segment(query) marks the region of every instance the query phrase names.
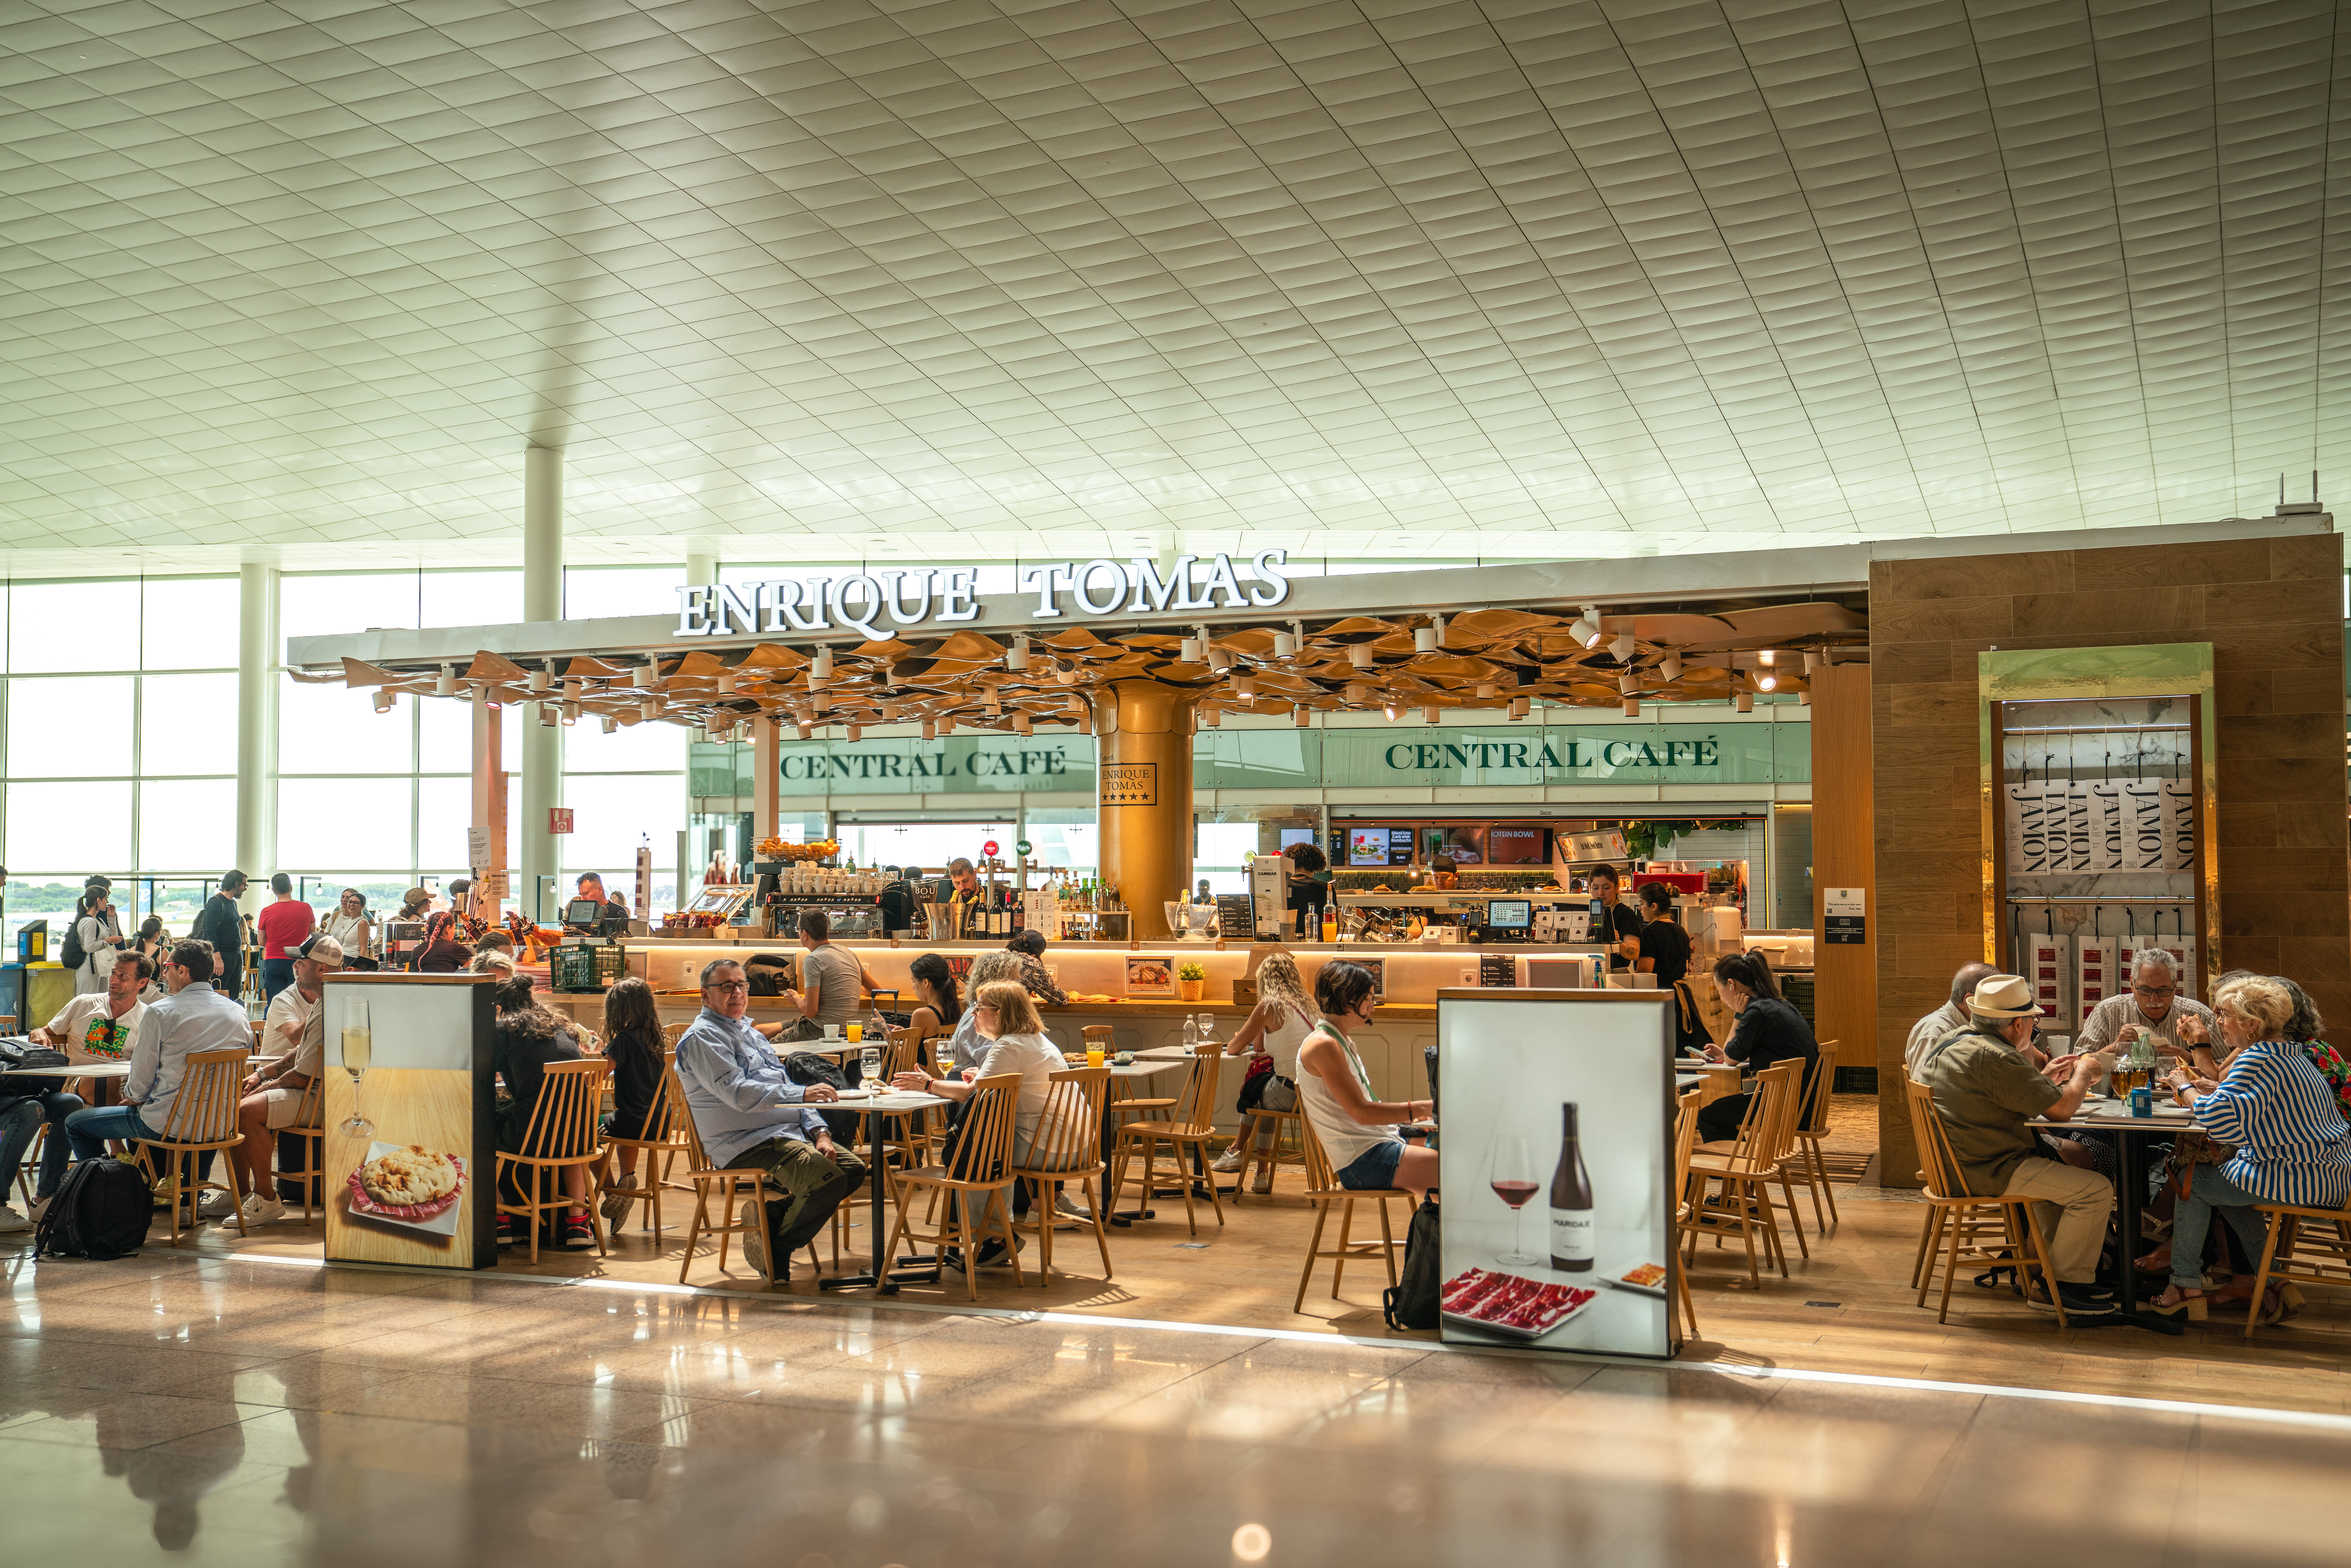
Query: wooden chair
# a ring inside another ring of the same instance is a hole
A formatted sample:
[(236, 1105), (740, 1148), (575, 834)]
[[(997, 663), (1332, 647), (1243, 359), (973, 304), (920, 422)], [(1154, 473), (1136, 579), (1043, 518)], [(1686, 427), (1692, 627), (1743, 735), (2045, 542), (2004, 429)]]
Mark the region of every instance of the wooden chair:
[(1040, 1125), (1044, 1140), (1029, 1151), (1028, 1163), (1014, 1166), (1010, 1174), (1032, 1186), (1031, 1219), (1015, 1222), (1017, 1228), (1035, 1229), (1040, 1239), (1040, 1288), (1053, 1271), (1052, 1252), (1056, 1218), (1052, 1190), (1058, 1183), (1076, 1183), (1082, 1187), (1107, 1280), (1113, 1277), (1096, 1180), (1106, 1169), (1100, 1152), (1100, 1131), (1111, 1071), (1105, 1067), (1056, 1071), (1050, 1074), (1051, 1087)]
[[(1019, 1259), (1019, 1245), (1010, 1222), (1008, 1194), (1012, 1183), (1011, 1153), (1019, 1076), (1002, 1074), (974, 1081), (954, 1153), (946, 1165), (900, 1170), (888, 1174), (895, 1203), (895, 1219), (884, 1258), (897, 1258), (903, 1241), (925, 1242), (938, 1249), (956, 1245), (963, 1255), (968, 1298), (976, 1301), (978, 1246), (988, 1238), (1000, 1238), (1009, 1252), (1017, 1285), (1025, 1283)], [(927, 1233), (915, 1229), (912, 1217), (914, 1197), (920, 1192), (933, 1199), (932, 1212), (944, 1211)]]
[(1904, 1092), (1921, 1164), (1925, 1200), (1929, 1207), (1914, 1279), (1917, 1288), (1917, 1306), (1924, 1308), (1940, 1251), (1944, 1276), (1938, 1322), (1947, 1322), (1952, 1286), (1963, 1266), (1988, 1265), (2016, 1268), (2021, 1284), (2028, 1270), (2040, 1270), (2063, 1330), (2066, 1313), (2047, 1262), (2048, 1247), (2031, 1199), (2022, 1197), (1970, 1195), (1927, 1085), (1906, 1079)]
[(2250, 1339), (2258, 1326), (2268, 1285), (2275, 1281), (2283, 1287), (2290, 1305), (2300, 1305), (2299, 1284), (2351, 1288), (2351, 1208), (2337, 1210), (2259, 1203), (2253, 1207), (2268, 1220), (2269, 1233), (2257, 1272), (2255, 1291), (2248, 1310), (2245, 1335)]
[[(1379, 1256), (1385, 1267), (1390, 1288), (1397, 1283), (1395, 1236), (1387, 1207), (1390, 1199), (1416, 1203), (1418, 1195), (1403, 1189), (1345, 1188), (1339, 1185), (1327, 1153), (1311, 1122), (1303, 1124), (1303, 1151), (1308, 1186), (1304, 1197), (1317, 1212), (1293, 1306), (1293, 1312), (1302, 1312), (1303, 1298), (1316, 1261), (1325, 1259), (1333, 1260), (1331, 1298), (1338, 1301), (1345, 1261)], [(1378, 1209), (1382, 1239), (1377, 1244), (1350, 1240), (1356, 1202), (1372, 1201)], [(1341, 1222), (1336, 1247), (1325, 1250), (1322, 1245), (1327, 1222), (1335, 1205)]]
[[(1243, 1150), (1241, 1167), (1231, 1192), (1238, 1207), (1249, 1184), (1252, 1168), (1270, 1181), (1283, 1165), (1305, 1167), (1304, 1149), (1305, 1121), (1302, 1107), (1281, 1112), (1260, 1106), (1243, 1114), (1235, 1144)], [(1260, 1147), (1260, 1133), (1266, 1134)]]
[[(323, 1072), (311, 1080), (298, 1103), (295, 1124), (276, 1131), (277, 1179), (298, 1182), (305, 1226), (310, 1225), (315, 1206), (322, 1221), (325, 1208), (323, 1155), (325, 1132), (322, 1103)], [(288, 1139), (298, 1140), (304, 1154), (299, 1166), (288, 1166)]]
[(667, 1023), (661, 1026), (665, 1049), (674, 1055), (677, 1041), (691, 1026), (691, 1020), (684, 1022)]
[[(681, 1265), (680, 1284), (686, 1283), (700, 1236), (708, 1232), (719, 1238), (718, 1266), (725, 1270), (730, 1238), (747, 1230), (737, 1207), (738, 1197), (764, 1200), (770, 1188), (764, 1186), (768, 1173), (761, 1167), (717, 1167), (712, 1165), (693, 1121), (682, 1086), (674, 1071), (673, 1051), (665, 1082), (665, 1098), (674, 1108), (674, 1125), (681, 1136), (677, 1148), (688, 1160), (687, 1178), (695, 1189), (695, 1209)], [(718, 1218), (711, 1218), (711, 1191), (714, 1185), (719, 1188)], [(807, 1249), (812, 1270), (819, 1266), (813, 1241)], [(839, 1266), (839, 1226), (835, 1226), (835, 1268)], [(757, 1223), (765, 1224), (764, 1211)]]
[[(152, 1183), (172, 1182), (171, 1245), (178, 1246), (181, 1233), (180, 1208), (183, 1202), (189, 1204), (193, 1231), (197, 1194), (209, 1187), (230, 1195), (241, 1239), (247, 1235), (236, 1162), (233, 1156), (219, 1160), (230, 1178), (225, 1183), (198, 1177), (198, 1156), (205, 1151), (224, 1152), (243, 1146), (237, 1114), (248, 1052), (239, 1048), (191, 1052), (184, 1060), (183, 1075), (161, 1138), (133, 1141), (133, 1155)], [(158, 1175), (150, 1150), (162, 1152), (163, 1170)]]
[[(679, 1125), (687, 1120), (674, 1071), (674, 1050), (664, 1051), (662, 1084), (641, 1126), (623, 1136), (619, 1128), (606, 1140), (607, 1158), (597, 1169), (597, 1186), (600, 1197), (614, 1194), (646, 1202), (649, 1212), (645, 1227), (657, 1236), (663, 1228), (660, 1205), (676, 1157), (687, 1151)], [(643, 1185), (622, 1185), (617, 1153), (634, 1149), (642, 1159)]]
[[(1698, 1117), (1704, 1096), (1695, 1090), (1678, 1097), (1675, 1127), (1674, 1161), (1675, 1188), (1677, 1205), (1675, 1219), (1677, 1234), (1687, 1230), (1692, 1213), (1688, 1192)], [(1688, 1279), (1688, 1269), (1677, 1259), (1667, 1260), (1673, 1265), (1675, 1299), (1687, 1319), (1691, 1339), (1699, 1335)]]
[(501, 1183), (509, 1167), (517, 1172), (517, 1185), (528, 1195), (521, 1203), (497, 1202), (498, 1212), (518, 1216), (529, 1227), (529, 1260), (537, 1262), (540, 1215), (569, 1207), (572, 1200), (561, 1193), (559, 1181), (552, 1197), (540, 1197), (540, 1176), (576, 1166), (587, 1173), (586, 1212), (601, 1257), (608, 1251), (593, 1194), (593, 1173), (608, 1153), (601, 1136), (599, 1105), (611, 1063), (601, 1057), (548, 1063), (542, 1069), (542, 1082), (523, 1142), (525, 1153), (498, 1152), (496, 1162)]
[[(1113, 1201), (1123, 1192), (1136, 1151), (1144, 1156), (1140, 1201), (1147, 1207), (1155, 1186), (1155, 1159), (1159, 1145), (1166, 1144), (1172, 1155), (1191, 1233), (1197, 1234), (1192, 1173), (1185, 1168), (1186, 1153), (1192, 1155), (1196, 1169), (1206, 1169), (1207, 1145), (1215, 1134), (1213, 1120), (1224, 1048), (1214, 1041), (1196, 1044), (1182, 1090), (1167, 1119), (1127, 1122), (1118, 1127), (1114, 1155), (1117, 1165), (1106, 1197)], [(1225, 1222), (1218, 1189), (1211, 1178), (1207, 1186), (1220, 1228)]]
[[(1710, 1230), (1719, 1247), (1724, 1230), (1737, 1228), (1746, 1247), (1750, 1287), (1761, 1289), (1755, 1245), (1759, 1233), (1765, 1239), (1765, 1256), (1775, 1261), (1783, 1278), (1788, 1277), (1788, 1266), (1776, 1221), (1776, 1207), (1769, 1189), (1771, 1179), (1783, 1176), (1781, 1166), (1795, 1102), (1800, 1095), (1802, 1061), (1792, 1059), (1758, 1072), (1737, 1136), (1729, 1144), (1698, 1147), (1693, 1154), (1688, 1176), (1696, 1186), (1690, 1223), (1684, 1229), (1688, 1259), (1694, 1262), (1698, 1234)], [(1719, 1199), (1704, 1196), (1707, 1182), (1721, 1183)]]
[[(1811, 1084), (1804, 1090), (1792, 1130), (1793, 1176), (1810, 1188), (1818, 1232), (1825, 1237), (1832, 1223), (1842, 1223), (1836, 1208), (1823, 1143), (1827, 1128), (1838, 1041), (1819, 1041), (1817, 1061)], [(1823, 1215), (1823, 1198), (1827, 1211)]]

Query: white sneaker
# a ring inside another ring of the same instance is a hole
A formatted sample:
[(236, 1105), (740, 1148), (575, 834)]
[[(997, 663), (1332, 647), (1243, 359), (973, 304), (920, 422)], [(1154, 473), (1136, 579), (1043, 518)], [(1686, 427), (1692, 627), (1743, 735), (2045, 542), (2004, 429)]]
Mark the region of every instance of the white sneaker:
[(37, 1228), (55, 1198), (53, 1194), (51, 1197), (38, 1198), (33, 1204), (29, 1211), (29, 1220)]
[(206, 1189), (198, 1199), (196, 1213), (201, 1218), (217, 1218), (232, 1216), (235, 1211), (235, 1202), (231, 1194), (224, 1189)]
[[(287, 1208), (281, 1201), (255, 1195), (246, 1197), (243, 1207), (244, 1227), (247, 1228), (278, 1223), (286, 1218)], [(233, 1215), (221, 1220), (216, 1228), (233, 1233), (238, 1229), (238, 1219)]]
[(1091, 1213), (1065, 1192), (1056, 1195), (1053, 1210), (1060, 1216), (1081, 1222), (1091, 1224), (1092, 1217)]
[(1218, 1174), (1235, 1174), (1242, 1169), (1245, 1155), (1240, 1145), (1236, 1144), (1228, 1147), (1212, 1165), (1212, 1169)]
[(8, 1205), (0, 1204), (0, 1234), (8, 1234), (23, 1232), (32, 1228), (35, 1222)]

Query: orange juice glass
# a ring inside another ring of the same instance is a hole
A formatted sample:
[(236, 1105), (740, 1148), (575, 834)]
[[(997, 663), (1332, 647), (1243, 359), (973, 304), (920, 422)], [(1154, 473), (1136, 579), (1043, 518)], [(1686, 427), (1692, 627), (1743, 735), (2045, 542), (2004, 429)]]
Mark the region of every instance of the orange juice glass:
[(1100, 1046), (1089, 1045), (1085, 1052), (1088, 1068), (1098, 1068), (1103, 1066), (1105, 1061), (1105, 1049)]
[(847, 1043), (855, 1044), (862, 1042), (862, 1022), (851, 1021), (843, 1027)]

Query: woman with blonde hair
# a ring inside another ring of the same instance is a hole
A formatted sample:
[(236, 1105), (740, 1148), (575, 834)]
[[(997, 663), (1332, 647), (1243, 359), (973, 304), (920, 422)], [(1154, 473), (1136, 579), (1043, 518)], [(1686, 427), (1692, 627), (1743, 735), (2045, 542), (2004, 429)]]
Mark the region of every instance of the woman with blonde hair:
[[(2227, 1221), (2249, 1258), (2260, 1259), (2267, 1242), (2267, 1225), (2253, 1205), (2267, 1203), (2337, 1209), (2351, 1202), (2351, 1134), (2329, 1084), (2290, 1035), (2298, 1009), (2285, 986), (2267, 977), (2247, 977), (2221, 985), (2213, 1001), (2227, 1049), (2227, 1065), (2218, 1082), (2176, 1069), (2168, 1081), (2190, 1105), (2199, 1129), (2236, 1151), (2221, 1165), (2195, 1164), (2189, 1192), (2178, 1204), (2173, 1223), (2169, 1288), (2149, 1306), (2156, 1312), (2203, 1319), (2207, 1302), (2201, 1273), (2205, 1240), (2214, 1209)], [(2276, 1322), (2299, 1300), (2292, 1287), (2272, 1287), (2263, 1301), (2252, 1301), (2252, 1281), (2241, 1277), (2219, 1294), (2222, 1301), (2244, 1301), (2261, 1322)]]
[(948, 1071), (977, 1066), (987, 1053), (987, 1040), (979, 1033), (975, 1004), (982, 986), (999, 981), (1022, 981), (1021, 955), (1003, 948), (980, 953), (972, 962), (967, 978), (967, 992), (975, 1006), (965, 1009), (956, 1022), (954, 1030), (944, 1045), (933, 1047), (941, 1056), (941, 1066)]
[[(1061, 1053), (1050, 1042), (1026, 988), (1018, 978), (990, 980), (975, 987), (969, 1014), (987, 1049), (977, 1067), (937, 1079), (919, 1070), (900, 1072), (893, 1082), (895, 1088), (935, 1094), (957, 1102), (969, 1100), (972, 1080), (1014, 1074), (1019, 1076), (1011, 1155), (1015, 1165), (1028, 1165), (1038, 1144), (1049, 1142), (1057, 1129), (1044, 1124), (1050, 1091), (1050, 1074), (1065, 1066)], [(987, 1267), (1009, 1261), (1011, 1253), (993, 1239), (977, 1253), (977, 1267)], [(1026, 1183), (1013, 1183), (1012, 1214), (1018, 1218), (1027, 1208)], [(959, 1269), (962, 1265), (951, 1249), (943, 1266)]]
[[(1253, 1058), (1239, 1092), (1236, 1108), (1245, 1116), (1253, 1110), (1292, 1111), (1298, 1109), (1298, 1053), (1317, 1023), (1318, 1012), (1292, 955), (1279, 948), (1261, 962), (1256, 976), (1259, 999), (1248, 1019), (1233, 1036), (1226, 1051), (1228, 1055), (1252, 1054)], [(1237, 1138), (1217, 1160), (1211, 1169), (1223, 1175), (1239, 1172), (1248, 1154)], [(1261, 1195), (1271, 1191), (1270, 1160), (1260, 1162), (1251, 1190)], [(1258, 1148), (1270, 1155), (1272, 1146), (1273, 1123), (1259, 1124)]]

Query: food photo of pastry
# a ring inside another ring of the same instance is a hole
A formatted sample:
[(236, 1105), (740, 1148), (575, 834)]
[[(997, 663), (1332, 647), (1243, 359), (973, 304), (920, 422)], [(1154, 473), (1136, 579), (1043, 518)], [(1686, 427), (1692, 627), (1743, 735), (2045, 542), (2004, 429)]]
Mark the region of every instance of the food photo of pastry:
[(434, 1234), (453, 1237), (467, 1174), (463, 1158), (419, 1145), (371, 1145), (371, 1157), (351, 1172), (347, 1181), (347, 1200), (350, 1214)]

